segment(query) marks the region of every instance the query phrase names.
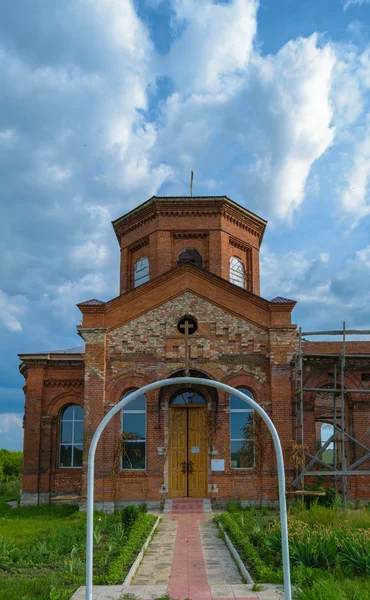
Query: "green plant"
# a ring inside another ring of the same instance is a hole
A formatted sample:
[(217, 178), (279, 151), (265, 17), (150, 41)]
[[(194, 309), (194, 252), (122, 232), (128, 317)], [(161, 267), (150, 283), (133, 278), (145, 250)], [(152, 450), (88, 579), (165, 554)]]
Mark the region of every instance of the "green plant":
[(255, 592), (262, 591), (263, 589), (262, 585), (257, 583), (254, 583), (251, 589), (251, 590)]
[(137, 506), (133, 505), (129, 505), (129, 506), (124, 507), (121, 512), (121, 521), (124, 527), (125, 531), (129, 531), (132, 527), (134, 523), (138, 520), (139, 516), (139, 510)]
[(238, 511), (242, 510), (241, 501), (239, 500), (234, 500), (232, 501), (228, 501), (227, 504), (227, 512), (231, 513), (236, 512), (240, 512)]

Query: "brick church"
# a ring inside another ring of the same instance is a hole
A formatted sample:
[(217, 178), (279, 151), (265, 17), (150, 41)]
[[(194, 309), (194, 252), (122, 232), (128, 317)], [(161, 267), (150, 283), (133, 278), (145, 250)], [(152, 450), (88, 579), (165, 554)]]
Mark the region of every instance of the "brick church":
[(131, 501), (158, 503), (166, 498), (203, 497), (218, 501), (241, 499), (266, 505), (277, 500), (276, 460), (269, 432), (243, 401), (206, 386), (176, 384), (176, 378), (185, 374), (219, 381), (239, 389), (256, 400), (271, 417), (279, 433), (284, 450), (288, 491), (302, 468), (294, 457), (294, 450), (305, 454), (305, 465), (311, 461), (316, 475), (306, 475), (305, 484), (314, 483), (317, 472), (335, 470), (338, 476), (326, 479), (326, 485), (337, 485), (340, 472), (352, 465), (357, 477), (346, 477), (348, 498), (370, 499), (370, 475), (366, 470), (370, 428), (368, 387), (370, 382), (370, 342), (349, 342), (346, 346), (348, 371), (341, 374), (346, 389), (342, 411), (336, 390), (339, 380), (340, 343), (303, 341), (291, 319), (295, 301), (279, 296), (270, 300), (261, 298), (259, 257), (266, 221), (226, 197), (153, 197), (112, 223), (120, 248), (120, 295), (107, 302), (92, 298), (77, 304), (83, 316), (77, 330), (85, 345), (76, 348), (33, 354), (20, 354), (20, 370), (25, 379), (24, 463), (21, 501), (23, 505), (64, 501), (86, 502), (86, 462), (90, 439), (102, 418), (127, 393), (161, 379), (174, 378), (174, 384), (139, 397), (112, 419), (97, 448), (95, 501), (104, 508)]

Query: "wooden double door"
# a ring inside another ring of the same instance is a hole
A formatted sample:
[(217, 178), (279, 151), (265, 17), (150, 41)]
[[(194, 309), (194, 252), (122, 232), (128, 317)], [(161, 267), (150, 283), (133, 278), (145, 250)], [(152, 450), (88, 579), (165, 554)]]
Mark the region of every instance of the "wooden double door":
[(168, 460), (169, 498), (185, 497), (202, 498), (207, 496), (208, 483), (207, 472), (207, 407), (170, 407), (169, 412), (169, 437)]

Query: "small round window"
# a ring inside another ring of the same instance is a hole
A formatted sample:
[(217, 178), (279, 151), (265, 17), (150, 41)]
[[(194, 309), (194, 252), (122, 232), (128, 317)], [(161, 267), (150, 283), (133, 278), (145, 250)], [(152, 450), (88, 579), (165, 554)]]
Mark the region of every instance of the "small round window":
[(191, 335), (195, 333), (197, 331), (198, 327), (197, 321), (193, 317), (189, 316), (183, 316), (178, 322), (177, 327), (178, 331), (184, 335), (186, 334)]

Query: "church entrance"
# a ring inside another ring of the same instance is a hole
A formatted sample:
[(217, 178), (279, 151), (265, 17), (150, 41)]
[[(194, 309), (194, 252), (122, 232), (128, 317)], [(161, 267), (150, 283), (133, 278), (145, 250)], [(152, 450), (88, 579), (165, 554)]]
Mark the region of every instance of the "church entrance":
[(203, 498), (207, 496), (208, 481), (207, 472), (207, 464), (208, 460), (207, 447), (207, 406), (204, 397), (198, 392), (194, 390), (182, 390), (174, 395), (170, 401), (169, 414), (168, 474), (169, 490), (169, 498), (189, 497), (196, 498)]

